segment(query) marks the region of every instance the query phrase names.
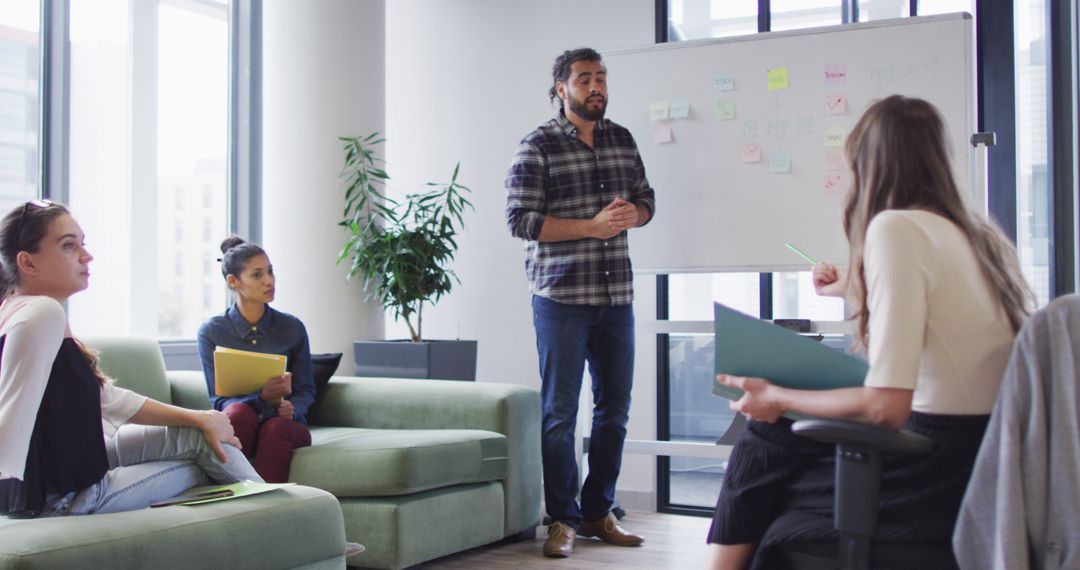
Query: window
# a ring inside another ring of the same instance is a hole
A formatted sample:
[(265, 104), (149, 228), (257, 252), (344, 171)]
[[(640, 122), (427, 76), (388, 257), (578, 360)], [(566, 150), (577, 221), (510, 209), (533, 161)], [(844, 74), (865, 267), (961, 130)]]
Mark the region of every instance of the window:
[(824, 26), (837, 25), (842, 23), (841, 1), (837, 0), (771, 0), (771, 31), (777, 31)]
[(71, 2), (70, 24), (71, 62), (70, 192), (72, 209), (86, 232), (89, 249), (97, 255), (90, 291), (71, 298), (71, 317), (78, 334), (139, 334), (165, 339), (194, 338), (198, 325), (224, 306), (226, 292), (219, 276), (216, 287), (205, 287), (206, 256), (227, 233), (228, 78), (229, 52), (228, 6), (227, 2), (175, 0), (103, 0), (96, 2)]
[(1046, 4), (1044, 0), (1020, 0), (1015, 3), (1015, 43), (1016, 109), (1017, 133), (1016, 147), (1017, 157), (1017, 246), (1023, 272), (1035, 291), (1040, 306), (1046, 304), (1050, 297), (1050, 192), (1047, 161), (1048, 135), (1047, 51)]
[(39, 99), (40, 87), (39, 70), (40, 48), (40, 0), (4, 0), (4, 8), (0, 13), (0, 217), (20, 203), (39, 195)]
[(758, 31), (757, 14), (757, 0), (670, 0), (669, 41), (678, 41), (752, 34)]
[(858, 18), (860, 22), (893, 18), (906, 17), (910, 15), (910, 0), (860, 0), (859, 5)]
[(975, 16), (975, 4), (974, 0), (919, 0), (916, 13), (920, 16), (960, 12), (967, 12)]
[[(715, 369), (713, 334), (703, 333), (667, 334), (668, 429), (669, 441), (711, 443), (728, 428), (734, 417), (725, 399), (701, 396), (710, 393)], [(668, 276), (668, 316), (670, 321), (712, 321), (713, 303), (718, 302), (755, 317), (760, 314), (760, 276), (756, 273), (717, 273), (713, 274), (675, 274)], [(718, 494), (724, 471), (724, 463), (711, 459), (672, 457), (660, 463), (667, 466), (668, 505), (677, 508), (712, 508)], [(818, 321), (838, 321), (844, 319), (844, 305), (841, 299), (817, 297), (812, 286), (811, 274), (807, 272), (772, 273), (773, 316), (777, 318), (803, 318)], [(845, 347), (844, 339), (835, 339), (835, 346)]]
[[(770, 287), (764, 287), (759, 273), (674, 274), (667, 276), (667, 319), (673, 321), (708, 321), (713, 320), (713, 302), (719, 302), (752, 316), (761, 315), (763, 293), (772, 307), (773, 317), (836, 321), (844, 319), (843, 300), (817, 297), (813, 289), (809, 271), (771, 274)], [(660, 433), (666, 433), (670, 441), (711, 443), (730, 426), (734, 416), (723, 399), (701, 397), (711, 391), (714, 366), (714, 346), (711, 326), (705, 325), (700, 332), (663, 334), (666, 368), (658, 385), (667, 387), (667, 411), (661, 415)], [(678, 41), (756, 33), (758, 28), (757, 0), (669, 0), (669, 40)], [(723, 475), (723, 461), (682, 457), (658, 459), (662, 510), (700, 510), (713, 508)], [(840, 24), (842, 14), (840, 0), (772, 0), (772, 28), (776, 30)], [(889, 11), (888, 2), (872, 1), (868, 3), (883, 18)]]

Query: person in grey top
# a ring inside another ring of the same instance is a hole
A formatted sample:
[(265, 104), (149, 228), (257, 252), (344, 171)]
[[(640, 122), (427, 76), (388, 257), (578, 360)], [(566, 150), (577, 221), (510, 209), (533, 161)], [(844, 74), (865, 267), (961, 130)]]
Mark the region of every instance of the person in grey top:
[(962, 503), (952, 544), (962, 569), (1015, 570), (1054, 568), (1080, 568), (1080, 525), (1076, 513), (1080, 498), (1080, 448), (1077, 440), (1080, 426), (1080, 295), (1064, 295), (1033, 315), (1019, 333)]

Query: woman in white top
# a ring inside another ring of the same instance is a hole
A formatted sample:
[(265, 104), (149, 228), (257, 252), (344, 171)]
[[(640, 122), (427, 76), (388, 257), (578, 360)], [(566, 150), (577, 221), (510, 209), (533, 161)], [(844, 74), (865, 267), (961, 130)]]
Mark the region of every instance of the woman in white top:
[(1028, 314), (1033, 295), (1022, 277), (1014, 247), (991, 221), (966, 207), (950, 171), (942, 120), (933, 105), (919, 99), (892, 96), (872, 104), (850, 133), (845, 151), (854, 178), (844, 209), (844, 227), (850, 246), (849, 271), (826, 263), (814, 266), (814, 285), (820, 295), (846, 296), (857, 324), (857, 341), (866, 348), (870, 367), (863, 387), (821, 391), (792, 390), (771, 384), (768, 380), (720, 375), (716, 381), (746, 391), (731, 407), (752, 420), (732, 451), (709, 537), (713, 568), (776, 568), (785, 563), (774, 546), (795, 540), (827, 540), (832, 539), (833, 447), (793, 435), (783, 413), (790, 412), (866, 422), (895, 429), (905, 427), (932, 438), (935, 449), (928, 455), (887, 456), (883, 463), (883, 487), (876, 539), (896, 543), (914, 541), (947, 547), (964, 489), (1004, 372), (1014, 336)]
[(152, 500), (174, 497), (190, 487), (211, 482), (262, 481), (241, 452), (227, 416), (218, 411), (195, 411), (164, 404), (116, 386), (98, 370), (96, 356), (72, 337), (62, 304), (72, 295), (88, 287), (90, 254), (85, 247), (83, 231), (63, 205), (35, 200), (21, 205), (0, 221), (0, 400), (0, 515), (22, 517), (106, 513), (147, 507)]

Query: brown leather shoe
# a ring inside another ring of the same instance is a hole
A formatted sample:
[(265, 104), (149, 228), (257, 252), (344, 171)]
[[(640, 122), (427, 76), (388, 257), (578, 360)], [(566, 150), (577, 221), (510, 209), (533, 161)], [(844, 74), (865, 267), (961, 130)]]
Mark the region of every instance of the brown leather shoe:
[(573, 528), (561, 522), (556, 522), (548, 527), (549, 536), (543, 547), (543, 554), (548, 557), (563, 558), (569, 557), (573, 551), (577, 533)]
[(622, 546), (638, 546), (644, 542), (644, 537), (624, 531), (614, 514), (609, 513), (603, 518), (596, 521), (583, 521), (577, 535), (584, 537), (596, 537), (607, 543)]

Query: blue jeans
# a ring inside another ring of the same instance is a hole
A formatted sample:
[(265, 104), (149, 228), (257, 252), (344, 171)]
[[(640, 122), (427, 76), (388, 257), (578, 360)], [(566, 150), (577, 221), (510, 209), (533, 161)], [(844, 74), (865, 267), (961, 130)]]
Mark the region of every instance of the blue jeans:
[(224, 484), (246, 480), (263, 481), (238, 448), (227, 444), (222, 445), (228, 457), (228, 463), (222, 463), (206, 442), (200, 430), (194, 428), (129, 425), (123, 425), (113, 437), (105, 442), (110, 469), (100, 481), (80, 491), (47, 497), (45, 510), (40, 516), (56, 516), (110, 513), (145, 508), (154, 500), (172, 498), (192, 487), (212, 482)]
[[(607, 515), (614, 502), (615, 485), (620, 469), (631, 397), (634, 354), (634, 319), (631, 304), (604, 307), (562, 304), (539, 296), (533, 296), (533, 313), (542, 382), (542, 452), (546, 510), (552, 520), (562, 522), (577, 529), (583, 520), (597, 520)], [(577, 502), (579, 477), (574, 442), (579, 397), (586, 361), (592, 378), (593, 404), (592, 428), (588, 453), (589, 474), (581, 489), (581, 506)]]

